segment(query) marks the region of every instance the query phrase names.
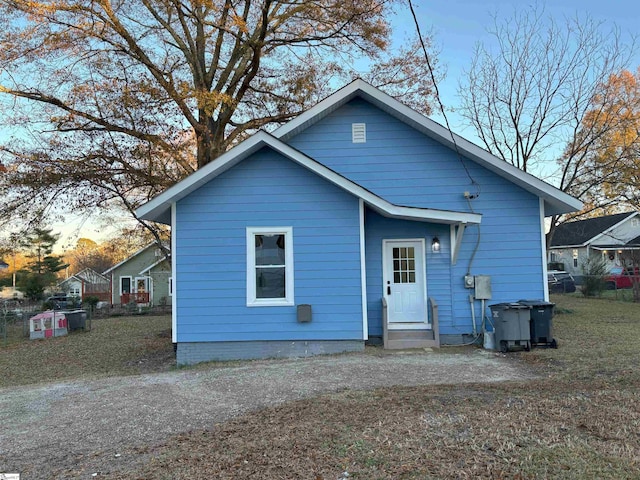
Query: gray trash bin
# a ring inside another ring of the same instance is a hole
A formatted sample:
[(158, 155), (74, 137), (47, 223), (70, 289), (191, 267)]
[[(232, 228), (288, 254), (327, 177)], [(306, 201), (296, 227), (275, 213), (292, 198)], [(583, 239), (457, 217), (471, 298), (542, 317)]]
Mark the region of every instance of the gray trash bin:
[(505, 353), (510, 350), (516, 348), (523, 348), (528, 351), (531, 347), (530, 326), (530, 307), (519, 303), (502, 303), (489, 306), (491, 310), (495, 333), (495, 342), (496, 348)]
[(554, 314), (554, 310), (555, 304), (542, 300), (519, 300), (518, 303), (530, 307), (530, 331), (531, 341), (533, 345), (542, 345), (557, 349), (557, 343), (552, 334), (552, 321)]

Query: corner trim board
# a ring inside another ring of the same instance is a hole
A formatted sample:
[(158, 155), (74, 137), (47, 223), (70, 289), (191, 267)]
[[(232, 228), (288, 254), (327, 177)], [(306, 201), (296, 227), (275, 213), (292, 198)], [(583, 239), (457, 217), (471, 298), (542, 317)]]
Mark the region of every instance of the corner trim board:
[(368, 322), (367, 299), (366, 270), (365, 234), (365, 211), (363, 199), (359, 199), (359, 214), (360, 254), (362, 303), (362, 325), (363, 331), (362, 336), (363, 340), (368, 340)]
[(542, 277), (543, 284), (544, 300), (548, 302), (549, 300), (549, 292), (547, 278), (547, 254), (546, 245), (545, 222), (545, 212), (544, 201), (541, 197), (539, 200), (540, 220), (541, 246), (541, 253), (542, 267), (543, 279)]
[(176, 222), (177, 214), (177, 206), (176, 202), (171, 202), (171, 209), (171, 265), (173, 282), (172, 307), (172, 342), (177, 344), (177, 322), (178, 294), (178, 284), (177, 280), (178, 276), (177, 267), (177, 252), (176, 248), (177, 226)]

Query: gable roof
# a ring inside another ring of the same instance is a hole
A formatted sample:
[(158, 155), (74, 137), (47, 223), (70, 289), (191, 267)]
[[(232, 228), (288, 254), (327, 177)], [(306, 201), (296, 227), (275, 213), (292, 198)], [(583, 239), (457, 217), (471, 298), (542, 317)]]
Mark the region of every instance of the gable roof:
[(155, 267), (159, 265), (163, 262), (169, 260), (166, 256), (162, 256), (159, 260), (148, 266), (138, 273), (141, 275), (145, 274), (151, 270)]
[(61, 281), (59, 284), (60, 285), (64, 284), (74, 279), (82, 283), (83, 282), (94, 284), (109, 283), (109, 279), (103, 275), (90, 268), (86, 268), (81, 271)]
[(552, 238), (551, 247), (582, 246), (592, 243), (600, 236), (610, 231), (615, 227), (633, 217), (637, 216), (639, 212), (628, 212), (586, 219), (562, 224), (557, 227)]
[(171, 220), (171, 204), (183, 198), (234, 166), (262, 148), (269, 148), (277, 152), (364, 201), (368, 205), (383, 216), (436, 223), (453, 224), (467, 223), (478, 224), (481, 220), (481, 215), (472, 213), (401, 206), (389, 202), (316, 161), (264, 131), (260, 131), (254, 135), (219, 157), (196, 172), (181, 181), (139, 208), (136, 213), (141, 218), (169, 224)]
[(582, 209), (582, 202), (551, 185), (495, 156), (461, 136), (457, 135), (438, 123), (405, 105), (394, 98), (360, 79), (357, 79), (274, 131), (273, 135), (286, 142), (290, 138), (328, 115), (355, 98), (360, 98), (370, 103), (429, 137), (454, 150), (453, 136), (461, 155), (543, 199), (545, 203), (545, 216), (567, 213)]
[(106, 275), (108, 274), (117, 268), (128, 262), (144, 252), (148, 249), (152, 247), (157, 246), (157, 242), (153, 242), (143, 247), (128, 257), (108, 269), (104, 271), (102, 275)]
[(90, 268), (86, 268), (74, 275), (79, 278), (88, 282), (95, 283), (100, 283), (109, 282), (108, 278), (94, 270)]
[[(398, 206), (390, 203), (289, 146), (286, 142), (294, 135), (312, 125), (355, 98), (361, 98), (433, 139), (453, 149), (452, 133), (441, 125), (410, 108), (362, 80), (358, 79), (339, 90), (270, 134), (260, 131), (137, 209), (137, 215), (142, 218), (167, 224), (171, 224), (171, 204), (179, 200), (257, 151), (267, 146), (359, 197), (380, 213), (387, 216), (444, 223), (480, 223), (480, 216), (474, 214)], [(507, 163), (460, 136), (453, 134), (459, 151), (467, 158), (544, 200), (545, 215), (560, 214), (582, 209), (581, 202), (547, 183)]]

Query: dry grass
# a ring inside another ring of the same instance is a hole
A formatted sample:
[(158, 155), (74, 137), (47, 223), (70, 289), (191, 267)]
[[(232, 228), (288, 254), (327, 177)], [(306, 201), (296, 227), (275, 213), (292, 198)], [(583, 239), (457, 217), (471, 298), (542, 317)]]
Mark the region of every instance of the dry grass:
[[(523, 361), (537, 368), (543, 378), (535, 381), (457, 386), (406, 387), (363, 392), (347, 391), (266, 409), (202, 430), (171, 437), (161, 444), (120, 449), (124, 457), (151, 459), (146, 464), (110, 478), (169, 479), (347, 479), (383, 479), (537, 478), (592, 479), (640, 478), (640, 311), (640, 306), (626, 302), (563, 296), (551, 299), (559, 304), (553, 326), (560, 349), (544, 349), (508, 354), (516, 361)], [(166, 317), (126, 317), (94, 321), (93, 331), (44, 341), (27, 342), (0, 350), (0, 367), (9, 374), (0, 378), (2, 386), (92, 375), (116, 375), (168, 369), (173, 364), (170, 339), (165, 337), (171, 321)], [(37, 372), (29, 366), (39, 365)]]
[(565, 479), (602, 478), (640, 478), (640, 379), (637, 368), (640, 363), (640, 305), (605, 300), (557, 297), (559, 315), (554, 320), (560, 348), (510, 354), (538, 367), (546, 378), (532, 382), (508, 382), (496, 385), (446, 386), (384, 389), (372, 392), (344, 392), (271, 408), (204, 430), (169, 438), (165, 443), (144, 449), (153, 461), (121, 478), (170, 479), (338, 479), (347, 478), (370, 479), (487, 478), (560, 478)]
[(29, 384), (41, 382), (93, 376), (117, 376), (169, 370), (175, 363), (170, 335), (171, 321), (170, 316), (133, 316), (127, 317), (93, 319), (91, 331), (75, 331), (67, 336), (40, 340), (23, 339), (0, 348), (0, 368), (3, 373), (0, 377), (0, 387)]

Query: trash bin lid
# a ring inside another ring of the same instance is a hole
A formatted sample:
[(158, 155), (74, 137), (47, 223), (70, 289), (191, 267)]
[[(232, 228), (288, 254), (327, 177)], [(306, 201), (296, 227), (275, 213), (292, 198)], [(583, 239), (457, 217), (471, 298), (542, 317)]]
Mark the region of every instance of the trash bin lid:
[(524, 305), (533, 307), (546, 306), (555, 306), (555, 303), (554, 303), (539, 299), (532, 299), (528, 300), (522, 299), (524, 300), (519, 300), (518, 303)]
[(488, 306), (492, 309), (498, 310), (521, 309), (527, 309), (531, 307), (518, 302), (503, 302), (505, 303), (501, 303), (490, 305)]

